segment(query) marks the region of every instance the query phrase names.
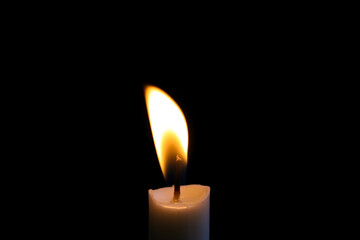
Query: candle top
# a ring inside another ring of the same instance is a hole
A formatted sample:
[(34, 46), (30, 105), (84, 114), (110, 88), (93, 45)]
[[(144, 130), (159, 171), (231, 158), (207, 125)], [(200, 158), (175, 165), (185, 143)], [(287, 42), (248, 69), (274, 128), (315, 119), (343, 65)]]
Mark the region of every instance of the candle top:
[(186, 185), (180, 187), (181, 195), (180, 193), (180, 198), (178, 202), (173, 202), (174, 190), (174, 186), (157, 189), (154, 190), (150, 189), (149, 194), (160, 204), (165, 207), (172, 208), (186, 208), (194, 206), (202, 202), (209, 196), (210, 192), (210, 187), (196, 184)]

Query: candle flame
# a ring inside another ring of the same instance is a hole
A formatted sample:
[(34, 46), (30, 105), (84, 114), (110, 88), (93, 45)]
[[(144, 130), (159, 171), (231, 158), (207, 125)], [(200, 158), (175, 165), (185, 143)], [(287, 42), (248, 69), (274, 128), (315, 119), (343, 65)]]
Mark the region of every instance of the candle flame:
[(188, 130), (185, 117), (181, 109), (175, 101), (164, 91), (154, 86), (145, 86), (145, 99), (155, 147), (160, 166), (165, 179), (167, 180), (168, 172), (174, 168), (176, 160), (180, 158), (187, 163), (188, 147)]

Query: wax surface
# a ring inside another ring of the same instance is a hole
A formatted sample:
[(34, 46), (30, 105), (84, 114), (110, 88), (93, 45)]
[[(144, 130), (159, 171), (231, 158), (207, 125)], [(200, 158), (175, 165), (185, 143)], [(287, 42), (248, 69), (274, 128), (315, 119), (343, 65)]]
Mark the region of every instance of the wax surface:
[(210, 191), (210, 187), (199, 185), (186, 185), (179, 188), (181, 192), (179, 202), (173, 203), (174, 187), (169, 187), (153, 190), (149, 189), (149, 239), (154, 240), (170, 239), (173, 240), (209, 240), (209, 221)]

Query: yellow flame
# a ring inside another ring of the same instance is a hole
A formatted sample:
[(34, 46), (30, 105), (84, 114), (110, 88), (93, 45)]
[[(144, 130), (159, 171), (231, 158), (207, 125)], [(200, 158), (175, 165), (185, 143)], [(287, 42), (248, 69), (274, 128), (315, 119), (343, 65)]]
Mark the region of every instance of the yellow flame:
[(154, 86), (145, 86), (145, 97), (148, 114), (158, 160), (164, 176), (166, 176), (167, 165), (172, 161), (176, 161), (177, 155), (187, 163), (188, 145), (188, 130), (185, 117), (182, 111), (176, 102), (164, 91)]

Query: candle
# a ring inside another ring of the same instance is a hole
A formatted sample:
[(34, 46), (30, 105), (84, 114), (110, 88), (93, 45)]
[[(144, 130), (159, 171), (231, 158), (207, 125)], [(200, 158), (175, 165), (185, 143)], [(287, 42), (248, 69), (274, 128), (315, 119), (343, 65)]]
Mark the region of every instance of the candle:
[(174, 187), (167, 187), (154, 190), (149, 189), (149, 235), (150, 239), (183, 240), (209, 240), (209, 209), (210, 189), (208, 186), (196, 185), (186, 185), (181, 187), (181, 192), (179, 202), (173, 203)]
[(154, 190), (149, 189), (149, 239), (154, 240), (209, 240), (209, 223), (210, 187), (195, 184), (191, 185), (180, 185), (184, 180), (188, 151), (188, 130), (186, 120), (184, 115), (177, 103), (166, 93), (157, 87), (151, 86), (145, 87), (145, 98), (155, 147), (161, 170), (167, 182), (175, 184), (171, 187), (166, 187)]

